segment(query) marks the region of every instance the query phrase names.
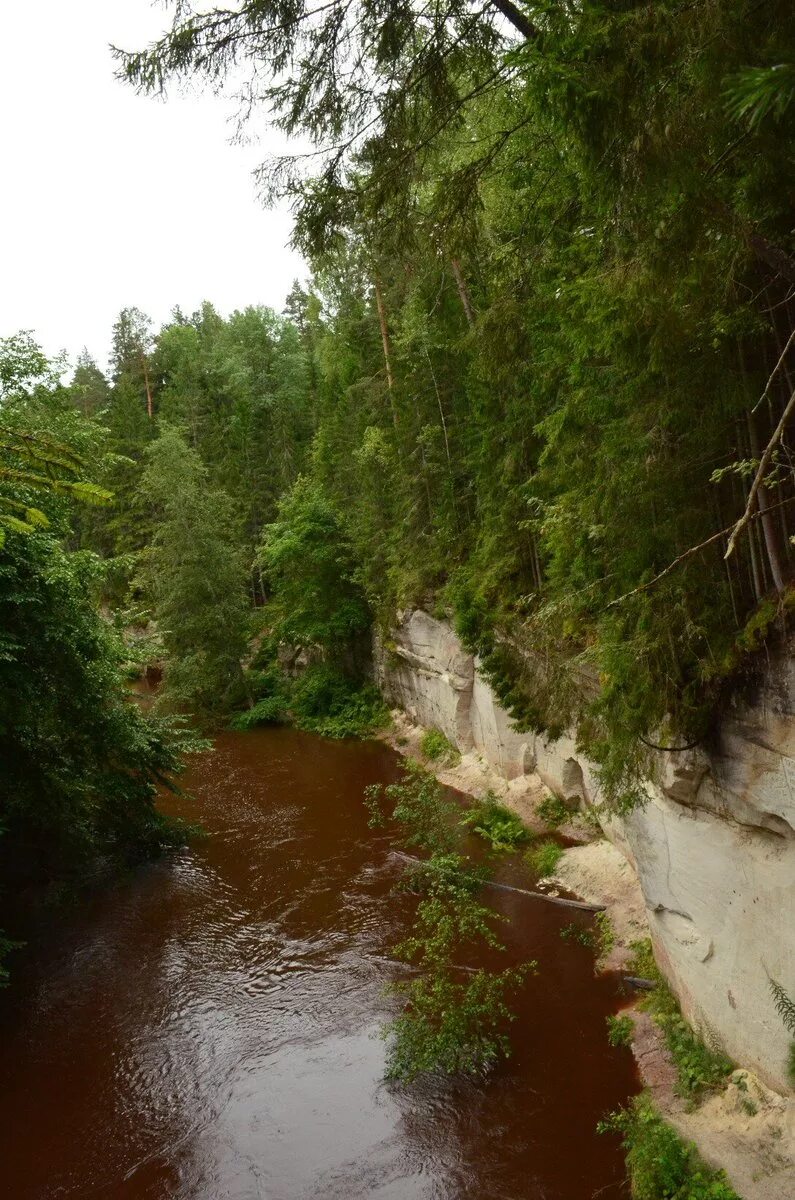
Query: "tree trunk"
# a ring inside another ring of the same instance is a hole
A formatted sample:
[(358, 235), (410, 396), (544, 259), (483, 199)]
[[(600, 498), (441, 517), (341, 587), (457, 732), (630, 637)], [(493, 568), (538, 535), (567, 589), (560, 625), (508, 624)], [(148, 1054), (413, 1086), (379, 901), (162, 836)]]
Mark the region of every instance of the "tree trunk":
[(142, 351), (141, 356), (141, 362), (143, 370), (147, 401), (147, 414), (150, 421), (153, 419), (153, 406), (151, 389), (146, 355)]
[(394, 401), (394, 377), (392, 363), (391, 345), (389, 335), (382, 293), (379, 279), (377, 274), (374, 278), (374, 286), (381, 336), (387, 382), (390, 400), (390, 404), (394, 427), (398, 430), (398, 421)]
[[(756, 497), (760, 513), (764, 541), (774, 586), (778, 592), (783, 591), (785, 584), (785, 570), (782, 563), (781, 549), (775, 517), (771, 511), (766, 487), (763, 481), (758, 488)], [(752, 456), (761, 462), (761, 453), (755, 416), (749, 412), (748, 419), (749, 436)]]
[(475, 315), (471, 300), (465, 279), (461, 270), (460, 262), (457, 257), (452, 257), (450, 261), (461, 301), (468, 324), (470, 328), (474, 326), (475, 322)]

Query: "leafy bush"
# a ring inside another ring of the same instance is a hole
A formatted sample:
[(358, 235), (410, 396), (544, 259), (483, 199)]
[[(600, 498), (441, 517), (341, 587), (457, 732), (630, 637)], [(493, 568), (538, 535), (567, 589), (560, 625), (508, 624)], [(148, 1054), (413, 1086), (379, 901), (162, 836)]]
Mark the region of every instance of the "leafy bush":
[(563, 847), (551, 840), (545, 840), (528, 851), (525, 857), (533, 872), (540, 877), (545, 877), (553, 874), (564, 852)]
[(702, 1161), (693, 1145), (685, 1143), (673, 1129), (657, 1113), (648, 1095), (644, 1093), (633, 1101), (631, 1105), (612, 1114), (598, 1126), (599, 1132), (615, 1132), (622, 1137), (633, 1200), (740, 1200), (722, 1171), (715, 1171)]
[(383, 1036), (391, 1040), (388, 1056), (387, 1077), (408, 1083), (422, 1073), (477, 1074), (484, 1072), (500, 1058), (510, 1055), (510, 1043), (503, 1026), (515, 1018), (505, 1000), (506, 992), (518, 986), (534, 966), (528, 963), (495, 974), (482, 969), (463, 981), (452, 978), (454, 967), (434, 969), (412, 981), (393, 985), (393, 992), (405, 996), (409, 1006), (384, 1029)]
[(440, 730), (432, 728), (425, 731), (420, 741), (420, 750), (427, 759), (433, 762), (441, 762), (447, 765), (451, 765), (458, 761), (460, 755), (458, 750)]
[(261, 725), (283, 723), (287, 720), (286, 697), (280, 694), (274, 694), (258, 701), (249, 709), (236, 714), (230, 721), (230, 728), (239, 731), (246, 731)]
[(596, 938), (594, 930), (590, 926), (571, 923), (560, 930), (560, 937), (565, 941), (574, 941), (592, 950), (596, 950)]
[(497, 801), (491, 791), (484, 799), (466, 812), (462, 823), (471, 827), (473, 831), (490, 843), (492, 849), (496, 851), (512, 851), (528, 839), (530, 835), (519, 817)]
[(508, 993), (519, 985), (536, 964), (527, 963), (497, 971), (479, 970), (471, 975), (461, 974), (460, 959), (478, 947), (504, 952), (493, 927), (500, 917), (477, 901), (477, 893), (485, 877), (484, 868), (474, 868), (455, 849), (460, 830), (457, 805), (446, 797), (434, 777), (417, 764), (410, 764), (404, 777), (394, 785), (373, 785), (364, 793), (373, 826), (381, 826), (389, 818), (402, 827), (402, 845), (430, 852), (430, 858), (407, 871), (405, 885), (422, 895), (411, 934), (395, 948), (396, 957), (419, 968), (418, 977), (393, 984), (388, 990), (407, 1001), (404, 1010), (382, 1030), (388, 1042), (387, 1075), (406, 1083), (421, 1073), (440, 1072), (449, 1074), (482, 1072), (511, 1050), (505, 1027), (514, 1018), (507, 1003)]

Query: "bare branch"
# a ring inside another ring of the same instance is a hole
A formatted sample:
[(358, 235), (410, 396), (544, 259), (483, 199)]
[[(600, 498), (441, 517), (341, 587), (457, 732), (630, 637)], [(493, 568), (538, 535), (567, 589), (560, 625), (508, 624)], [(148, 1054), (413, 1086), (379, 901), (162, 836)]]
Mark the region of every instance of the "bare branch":
[[(609, 602), (605, 607), (605, 610), (615, 607), (632, 597), (651, 588), (672, 572), (682, 563), (701, 551), (718, 541), (737, 528), (737, 525), (730, 525), (716, 533), (697, 545), (689, 548), (676, 558), (653, 578)], [(795, 502), (795, 497), (790, 497), (769, 507), (768, 512), (780, 508), (787, 504)], [(762, 513), (758, 511), (749, 515), (746, 522), (754, 521), (761, 518)]]
[[(794, 390), (761, 457), (747, 500), (745, 511), (739, 521), (734, 525), (724, 557), (727, 560), (733, 552), (738, 538), (752, 518), (753, 508), (776, 448), (781, 439), (789, 419), (795, 407), (795, 392)], [(790, 338), (790, 343), (795, 337), (795, 330)]]

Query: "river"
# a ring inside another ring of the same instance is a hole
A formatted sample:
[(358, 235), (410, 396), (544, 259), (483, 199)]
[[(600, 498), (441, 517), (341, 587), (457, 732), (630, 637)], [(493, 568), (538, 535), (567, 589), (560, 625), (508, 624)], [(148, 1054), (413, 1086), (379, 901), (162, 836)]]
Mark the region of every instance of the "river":
[(384, 1045), (377, 1033), (393, 1004), (382, 991), (398, 970), (388, 950), (406, 931), (408, 900), (392, 892), (401, 869), (386, 835), (368, 830), (361, 792), (368, 783), (396, 778), (400, 760), (380, 743), (334, 742), (285, 728), (219, 736), (215, 751), (195, 759), (185, 781), (194, 798), (168, 798), (168, 809), (201, 821), (211, 836), (106, 888), (72, 911), (55, 913), (15, 958), (13, 984), (0, 1001), (0, 1195), (11, 1200), (360, 1200), (615, 1200), (626, 1195), (622, 1155), (614, 1137), (595, 1133), (597, 1120), (639, 1088), (630, 1053), (607, 1045), (605, 1016), (617, 1009), (618, 980), (594, 976), (591, 952), (558, 936), (573, 912), (513, 893), (489, 891), (489, 902), (512, 919), (502, 932), (510, 961), (538, 959), (539, 973), (522, 989), (512, 1033), (515, 1055), (484, 1082), (425, 1081), (400, 1089), (383, 1082)]

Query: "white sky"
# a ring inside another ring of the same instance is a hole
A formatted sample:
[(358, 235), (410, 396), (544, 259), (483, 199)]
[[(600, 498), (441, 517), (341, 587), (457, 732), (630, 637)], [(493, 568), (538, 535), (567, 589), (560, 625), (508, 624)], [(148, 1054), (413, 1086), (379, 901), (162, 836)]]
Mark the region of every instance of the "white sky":
[(27, 0), (0, 4), (0, 336), (31, 328), (50, 355), (65, 348), (73, 359), (84, 345), (105, 368), (112, 324), (120, 308), (135, 304), (160, 324), (176, 303), (188, 314), (207, 298), (223, 313), (261, 302), (280, 310), (293, 279), (308, 273), (300, 257), (286, 247), (292, 222), (286, 209), (266, 212), (257, 201), (251, 171), (266, 154), (267, 145), (230, 146), (232, 100), (205, 94), (183, 95), (173, 88), (166, 101), (143, 97), (114, 78), (109, 43), (136, 50), (165, 29), (168, 15), (148, 0)]

